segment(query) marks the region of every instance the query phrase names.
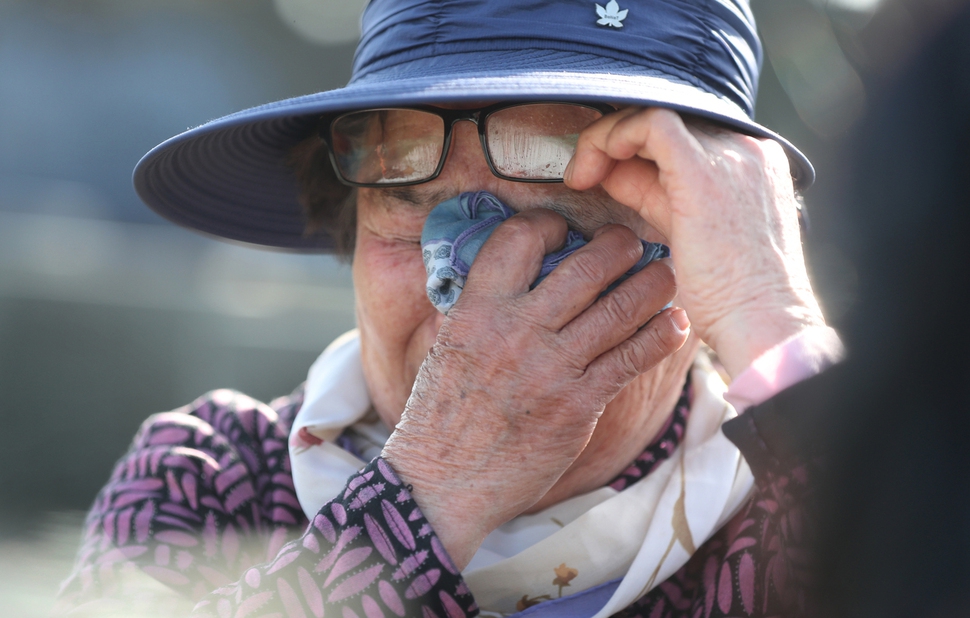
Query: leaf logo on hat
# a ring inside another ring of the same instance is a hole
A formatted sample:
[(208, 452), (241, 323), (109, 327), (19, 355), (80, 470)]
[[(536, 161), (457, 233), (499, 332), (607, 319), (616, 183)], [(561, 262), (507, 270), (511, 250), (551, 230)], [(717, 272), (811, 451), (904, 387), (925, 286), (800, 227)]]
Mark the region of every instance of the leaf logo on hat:
[(626, 18), (628, 11), (627, 9), (620, 10), (616, 0), (610, 0), (605, 8), (597, 3), (596, 10), (600, 18), (596, 24), (619, 28), (623, 27), (622, 21)]

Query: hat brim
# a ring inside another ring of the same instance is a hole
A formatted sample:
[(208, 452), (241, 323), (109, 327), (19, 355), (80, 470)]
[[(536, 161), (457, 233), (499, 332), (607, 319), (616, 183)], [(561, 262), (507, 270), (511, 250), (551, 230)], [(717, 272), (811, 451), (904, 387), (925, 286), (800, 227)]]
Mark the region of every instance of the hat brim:
[(454, 73), (383, 80), (379, 77), (353, 83), (343, 88), (272, 103), (226, 116), (182, 133), (155, 147), (141, 159), (134, 171), (135, 189), (148, 206), (172, 222), (204, 233), (236, 241), (305, 252), (327, 252), (333, 249), (333, 241), (325, 234), (307, 234), (305, 216), (299, 203), (297, 180), (287, 161), (290, 151), (315, 129), (320, 114), (371, 107), (504, 100), (549, 100), (609, 103), (664, 107), (710, 119), (749, 135), (777, 140), (787, 152), (796, 186), (804, 189), (814, 181), (814, 170), (808, 159), (783, 137), (749, 119), (736, 104), (694, 86), (648, 70), (640, 75), (622, 75), (597, 72), (520, 71), (512, 73)]

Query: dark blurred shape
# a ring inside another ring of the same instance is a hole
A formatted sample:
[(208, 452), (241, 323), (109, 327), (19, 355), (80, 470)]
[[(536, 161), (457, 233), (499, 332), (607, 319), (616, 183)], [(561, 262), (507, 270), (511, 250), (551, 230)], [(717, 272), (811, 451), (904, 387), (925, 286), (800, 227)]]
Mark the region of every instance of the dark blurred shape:
[[(857, 274), (845, 251), (852, 238), (846, 233), (841, 214), (846, 208), (843, 188), (849, 180), (842, 145), (845, 136), (863, 116), (869, 98), (857, 71), (852, 48), (859, 46), (859, 29), (871, 20), (871, 10), (848, 11), (844, 7), (852, 0), (751, 0), (765, 44), (766, 55), (759, 92), (757, 116), (758, 121), (780, 132), (809, 154), (818, 172), (818, 181), (805, 195), (812, 231), (806, 238), (806, 249), (815, 287), (828, 320), (837, 326), (854, 303), (857, 292)], [(842, 92), (839, 85), (848, 85), (848, 90)], [(839, 242), (843, 236), (849, 242)]]
[[(138, 201), (131, 184), (131, 170), (146, 150), (189, 127), (249, 106), (340, 86), (347, 80), (354, 44), (313, 45), (299, 38), (278, 16), (272, 0), (0, 0), (0, 422), (0, 541), (38, 523), (41, 511), (85, 510), (146, 416), (182, 405), (211, 389), (231, 386), (264, 400), (287, 393), (304, 380), (310, 363), (332, 338), (353, 326), (353, 298), (348, 269), (329, 258), (265, 252), (215, 241), (169, 225)], [(0, 589), (0, 607), (8, 604)], [(0, 614), (21, 615), (17, 608)]]
[(872, 56), (870, 114), (852, 140), (851, 197), (843, 214), (844, 225), (853, 233), (842, 238), (844, 252), (859, 269), (858, 301), (845, 319), (843, 333), (851, 355), (848, 361), (779, 395), (769, 405), (788, 427), (792, 450), (805, 459), (827, 450), (828, 477), (820, 492), (814, 599), (820, 617), (970, 616), (970, 319), (970, 58), (970, 7), (951, 4), (943, 22), (943, 9), (914, 12), (915, 2), (886, 6), (889, 15), (872, 19), (876, 31), (908, 10), (907, 39), (897, 41), (914, 55)]
[(861, 29), (848, 33), (844, 27), (837, 30), (842, 48), (858, 67), (862, 69), (871, 88), (892, 79), (913, 60), (915, 54), (919, 51), (954, 19), (954, 15), (965, 4), (964, 0), (884, 0), (881, 7)]
[[(832, 417), (838, 440), (827, 510), (819, 572), (823, 616), (953, 616), (970, 614), (970, 320), (970, 69), (970, 10), (964, 8), (910, 60), (894, 84), (875, 91), (871, 113), (859, 136), (855, 168), (855, 204), (852, 228), (860, 234), (855, 257), (860, 273), (860, 301), (844, 332), (853, 357), (846, 367)], [(923, 28), (939, 29), (939, 21)]]
[(178, 132), (221, 115), (278, 98), (300, 95), (341, 85), (347, 80), (353, 43), (330, 47), (311, 46), (299, 40), (278, 18), (270, 0), (197, 1), (97, 0), (4, 0), (0, 9), (0, 210), (36, 211), (50, 202), (41, 200), (50, 181), (81, 183), (99, 196), (97, 212), (89, 208), (85, 214), (128, 221), (160, 222), (160, 218), (141, 204), (130, 185), (131, 168), (148, 149)]
[(802, 1), (796, 0), (762, 0), (755, 4), (760, 28), (769, 59), (782, 87), (790, 98), (799, 116), (812, 131), (823, 138), (830, 139), (845, 133), (865, 112), (866, 102), (865, 92), (861, 79), (840, 48), (830, 19), (827, 14)]

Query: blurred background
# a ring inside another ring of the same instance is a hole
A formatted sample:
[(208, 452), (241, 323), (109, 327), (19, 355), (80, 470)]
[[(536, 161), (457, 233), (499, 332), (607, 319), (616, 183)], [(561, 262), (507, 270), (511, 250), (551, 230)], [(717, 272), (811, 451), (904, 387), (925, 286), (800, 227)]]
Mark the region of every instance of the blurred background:
[[(224, 243), (174, 227), (141, 205), (131, 187), (130, 172), (138, 158), (162, 140), (207, 120), (259, 103), (337, 87), (347, 81), (363, 0), (0, 0), (0, 427), (0, 604), (4, 616), (45, 616), (57, 585), (70, 569), (83, 513), (141, 422), (148, 414), (177, 407), (214, 388), (233, 387), (265, 401), (289, 392), (303, 381), (310, 363), (333, 337), (353, 326), (353, 296), (348, 267), (327, 256), (292, 255)], [(812, 227), (807, 250), (827, 315), (836, 324), (852, 304), (856, 287), (854, 269), (844, 250), (853, 235), (838, 216), (845, 169), (841, 163), (847, 137), (866, 112), (868, 82), (886, 73), (919, 33), (905, 7), (884, 7), (877, 18), (885, 49), (876, 49), (870, 37), (879, 0), (753, 0), (767, 52), (758, 107), (758, 120), (788, 137), (814, 160), (820, 179), (806, 196)]]

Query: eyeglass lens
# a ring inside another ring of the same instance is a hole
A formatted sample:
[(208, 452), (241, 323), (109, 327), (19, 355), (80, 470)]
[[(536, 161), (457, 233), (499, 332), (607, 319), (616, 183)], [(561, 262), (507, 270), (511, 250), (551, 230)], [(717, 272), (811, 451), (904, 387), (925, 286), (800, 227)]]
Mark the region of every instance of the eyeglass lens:
[(437, 168), (443, 149), (445, 130), (444, 120), (437, 115), (419, 110), (399, 109), (381, 109), (350, 113), (339, 118), (333, 123), (331, 131), (334, 155), (341, 175), (349, 181), (364, 184), (390, 184), (419, 181), (431, 177)]
[(500, 174), (510, 178), (532, 180), (562, 180), (565, 168), (575, 151), (579, 133), (602, 115), (599, 111), (582, 106), (567, 104), (536, 104), (510, 107), (495, 112), (487, 118), (485, 130), (487, 148), (494, 168)]
[[(348, 181), (361, 184), (396, 184), (421, 181), (431, 178), (439, 165), (443, 150), (445, 131), (445, 121), (434, 113), (410, 109), (376, 109), (346, 114), (335, 120), (331, 127), (332, 147), (339, 172)], [(543, 103), (518, 105), (497, 110), (486, 117), (484, 130), (487, 154), (496, 173), (508, 178), (524, 180), (561, 180), (564, 169), (575, 150), (579, 132), (603, 115), (595, 109), (573, 104)]]

